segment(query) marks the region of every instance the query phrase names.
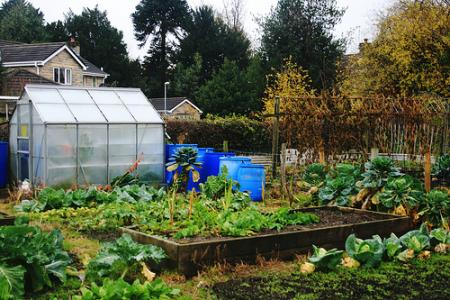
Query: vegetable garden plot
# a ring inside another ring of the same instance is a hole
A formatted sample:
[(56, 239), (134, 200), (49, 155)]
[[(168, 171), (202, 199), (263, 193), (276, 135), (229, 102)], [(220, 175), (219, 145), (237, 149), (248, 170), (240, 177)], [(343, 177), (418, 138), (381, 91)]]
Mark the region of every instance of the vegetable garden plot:
[[(364, 238), (377, 234), (381, 236), (387, 236), (392, 232), (399, 234), (403, 234), (411, 228), (411, 222), (410, 218), (381, 213), (365, 211), (357, 209), (338, 207), (314, 207), (295, 211), (309, 212), (319, 215), (321, 219), (320, 223), (297, 226), (289, 226), (285, 229), (278, 232), (276, 230), (263, 232), (253, 236), (233, 238), (226, 237), (202, 238), (194, 238), (176, 241), (165, 237), (146, 234), (138, 231), (131, 227), (122, 228), (123, 232), (128, 233), (138, 242), (157, 245), (164, 249), (169, 257), (172, 266), (182, 273), (189, 276), (194, 275), (203, 266), (225, 261), (230, 263), (243, 261), (254, 262), (257, 256), (263, 256), (269, 258), (289, 259), (298, 253), (304, 253), (310, 250), (312, 244), (328, 248), (336, 247), (342, 248), (348, 235), (353, 233)], [(335, 220), (328, 216), (330, 214), (336, 216)]]

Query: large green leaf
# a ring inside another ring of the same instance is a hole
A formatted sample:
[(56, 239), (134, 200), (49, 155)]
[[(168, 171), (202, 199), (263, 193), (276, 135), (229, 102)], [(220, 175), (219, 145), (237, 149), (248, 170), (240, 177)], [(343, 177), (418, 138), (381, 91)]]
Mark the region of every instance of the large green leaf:
[(22, 266), (18, 266), (10, 267), (4, 264), (0, 264), (0, 300), (15, 299), (21, 299), (24, 294), (24, 276), (25, 270)]
[(383, 256), (384, 250), (383, 242), (379, 236), (375, 235), (372, 239), (368, 239), (364, 240), (356, 238), (355, 234), (351, 234), (347, 239), (345, 243), (345, 248), (349, 256), (355, 259), (361, 263), (367, 266), (373, 267), (378, 265), (381, 261)]
[(340, 263), (342, 258), (343, 252), (342, 250), (332, 249), (327, 251), (326, 249), (317, 247), (313, 244), (313, 254), (308, 260), (312, 263), (319, 269), (325, 269), (332, 270), (336, 268)]

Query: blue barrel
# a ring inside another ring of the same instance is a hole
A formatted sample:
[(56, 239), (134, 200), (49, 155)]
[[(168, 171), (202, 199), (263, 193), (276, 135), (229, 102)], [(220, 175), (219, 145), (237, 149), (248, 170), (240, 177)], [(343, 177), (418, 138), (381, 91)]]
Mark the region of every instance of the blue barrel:
[(6, 142), (0, 142), (0, 188), (6, 188), (8, 183), (8, 148), (8, 143)]
[(204, 172), (204, 180), (206, 181), (207, 177), (210, 176), (215, 176), (219, 175), (220, 167), (219, 169), (220, 162), (220, 158), (223, 157), (230, 157), (235, 156), (235, 154), (230, 152), (206, 152), (204, 156), (204, 163), (202, 167)]
[(249, 193), (250, 197), (253, 201), (261, 201), (263, 197), (263, 193), (265, 185), (265, 170), (263, 165), (247, 164), (242, 164), (239, 168), (237, 175), (237, 180), (240, 186), (240, 191)]
[(239, 167), (244, 164), (250, 164), (252, 160), (248, 157), (239, 156), (235, 156), (233, 157), (221, 157), (220, 160), (219, 167), (220, 173), (225, 165), (227, 168), (228, 173), (228, 177), (234, 180), (235, 182), (239, 178), (237, 178)]

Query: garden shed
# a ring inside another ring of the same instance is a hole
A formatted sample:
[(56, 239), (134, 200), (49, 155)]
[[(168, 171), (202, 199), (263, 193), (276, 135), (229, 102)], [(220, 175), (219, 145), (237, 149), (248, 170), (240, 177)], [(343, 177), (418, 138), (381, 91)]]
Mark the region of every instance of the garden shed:
[(164, 174), (164, 127), (162, 119), (140, 89), (126, 88), (104, 88), (70, 87), (58, 85), (26, 85), (23, 93), (18, 102), (10, 122), (10, 153), (12, 174), (19, 180), (29, 179), (33, 184), (53, 186), (70, 186), (76, 183), (81, 185), (94, 184), (106, 184), (115, 177), (124, 174), (138, 159), (140, 161), (136, 171), (143, 182), (162, 182)]

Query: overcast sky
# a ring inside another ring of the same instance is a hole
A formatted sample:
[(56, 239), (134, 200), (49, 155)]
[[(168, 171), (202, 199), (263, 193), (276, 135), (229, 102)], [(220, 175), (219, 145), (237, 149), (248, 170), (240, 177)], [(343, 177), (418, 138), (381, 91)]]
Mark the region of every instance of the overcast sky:
[[(81, 12), (83, 7), (93, 7), (98, 3), (99, 9), (107, 11), (109, 19), (114, 26), (123, 32), (125, 41), (127, 45), (130, 55), (135, 58), (145, 56), (146, 49), (139, 49), (133, 34), (133, 27), (131, 19), (131, 15), (140, 0), (27, 0), (40, 9), (44, 13), (46, 22), (56, 21), (64, 18), (64, 14), (70, 9), (77, 14)], [(335, 36), (341, 36), (350, 37), (352, 41), (347, 52), (354, 52), (358, 44), (362, 39), (366, 38), (370, 39), (373, 35), (374, 29), (373, 25), (377, 12), (388, 7), (390, 0), (337, 0), (339, 6), (347, 9), (341, 23), (336, 29)], [(277, 3), (277, 0), (244, 0), (246, 13), (244, 27), (250, 38), (255, 45), (258, 45), (257, 37), (259, 36), (258, 27), (255, 18), (261, 17), (267, 15), (272, 7)], [(212, 5), (217, 11), (222, 11), (223, 7), (223, 0), (188, 0), (188, 3), (193, 7), (203, 4)]]

